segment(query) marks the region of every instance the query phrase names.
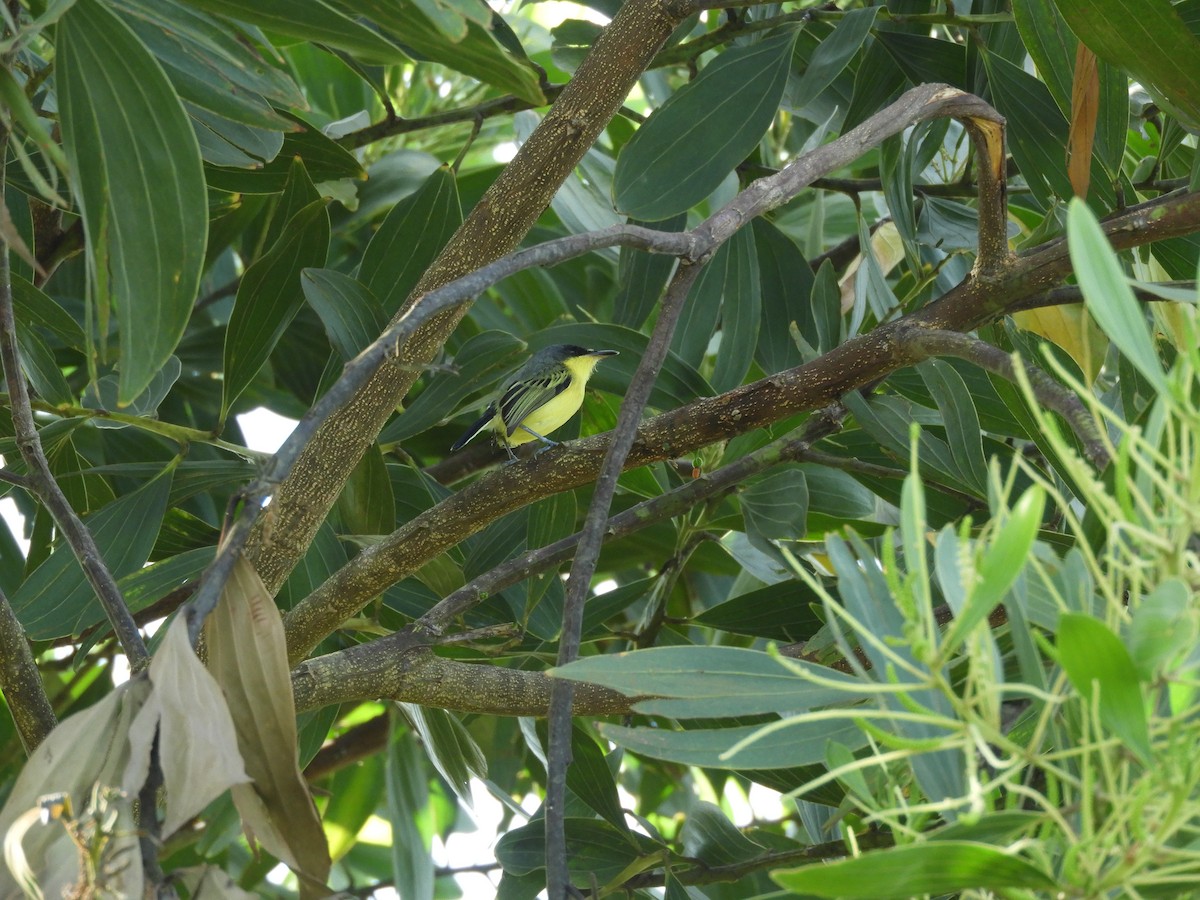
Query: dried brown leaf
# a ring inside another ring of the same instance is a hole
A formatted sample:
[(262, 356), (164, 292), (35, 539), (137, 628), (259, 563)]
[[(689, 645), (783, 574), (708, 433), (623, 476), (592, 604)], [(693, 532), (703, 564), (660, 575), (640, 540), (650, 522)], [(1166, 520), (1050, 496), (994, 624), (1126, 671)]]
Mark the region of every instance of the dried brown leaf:
[(147, 757), (157, 729), (160, 737), (159, 753), (167, 799), (162, 835), (168, 837), (232, 785), (249, 781), (238, 748), (233, 721), (220, 686), (198, 659), (188, 639), (186, 620), (177, 616), (149, 667), (149, 677), (154, 691), (132, 724), (129, 741), (135, 749), (130, 766)]
[[(83, 814), (96, 784), (124, 791), (124, 797), (113, 800), (120, 813), (114, 831), (135, 836), (130, 805), (142, 782), (124, 780), (126, 773), (141, 771), (144, 779), (145, 766), (130, 765), (131, 749), (128, 736), (132, 722), (151, 692), (147, 679), (134, 679), (120, 686), (91, 707), (62, 721), (29, 757), (0, 813), (0, 834), (6, 842), (6, 857), (21, 857), (46, 897), (59, 897), (77, 885), (80, 873), (78, 851), (60, 821), (30, 822), (29, 811), (39, 809), (39, 799), (52, 794), (66, 794), (76, 815)], [(131, 840), (115, 839), (112, 851), (121, 851), (127, 864), (117, 876), (133, 896), (141, 896), (141, 863), (136, 836)], [(8, 866), (0, 868), (0, 898), (24, 897), (23, 890)], [(8, 846), (10, 841), (19, 842), (19, 847)]]
[(281, 615), (252, 566), (244, 560), (239, 560), (218, 604), (204, 625), (209, 669), (224, 690), (251, 785), (235, 787), (231, 793), (246, 826), (270, 852), (284, 862), (300, 876), (305, 895), (318, 896), (323, 890), (330, 866), (328, 845), (309, 791), (298, 767), (295, 711)]
[(1081, 198), (1086, 198), (1090, 181), (1091, 158), (1099, 109), (1100, 86), (1096, 55), (1080, 41), (1077, 47), (1072, 93), (1072, 105), (1068, 144), (1068, 174), (1074, 193)]

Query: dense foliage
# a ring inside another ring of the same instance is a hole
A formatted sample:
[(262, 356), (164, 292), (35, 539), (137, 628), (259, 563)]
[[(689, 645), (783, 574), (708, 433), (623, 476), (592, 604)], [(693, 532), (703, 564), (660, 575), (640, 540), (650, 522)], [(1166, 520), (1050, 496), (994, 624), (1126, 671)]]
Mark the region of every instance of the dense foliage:
[[(911, 0), (718, 4), (700, 0), (592, 0), (549, 28), (552, 3), (500, 9), (472, 0), (8, 0), (0, 48), (4, 220), (0, 220), (0, 495), (23, 523), (0, 531), (0, 784), (1, 896), (321, 894), (393, 886), (401, 896), (770, 896), (1179, 896), (1200, 881), (1200, 658), (1200, 329), (1195, 282), (1200, 249), (1200, 4), (1192, 0)], [(530, 351), (561, 342), (621, 351), (597, 368), (581, 415), (555, 434), (563, 445), (509, 464), (487, 440), (447, 450)], [(474, 828), (469, 805), (486, 792), (503, 804), (493, 862), (468, 864), (446, 850)], [(237, 416), (260, 407), (302, 422), (275, 456), (248, 448)]]

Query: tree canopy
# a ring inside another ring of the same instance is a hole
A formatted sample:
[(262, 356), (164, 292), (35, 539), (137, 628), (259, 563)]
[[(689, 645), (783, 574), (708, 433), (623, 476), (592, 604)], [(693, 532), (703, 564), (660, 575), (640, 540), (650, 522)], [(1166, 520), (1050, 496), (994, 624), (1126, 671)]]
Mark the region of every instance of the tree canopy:
[[(492, 6), (477, 0), (9, 0), (0, 37), (0, 361), (0, 496), (22, 515), (0, 532), (0, 776), (0, 896), (360, 896), (639, 897), (1177, 896), (1199, 883), (1200, 330), (1196, 276), (1200, 250), (1200, 4), (1190, 0), (841, 0), (837, 3), (669, 0)], [(511, 464), (490, 440), (448, 449), (532, 353), (556, 343), (620, 351), (595, 371), (580, 415)], [(465, 865), (442, 851), (471, 828), (470, 797), (482, 787), (504, 805), (492, 863)], [(249, 448), (237, 416), (261, 407), (299, 422), (277, 453)]]

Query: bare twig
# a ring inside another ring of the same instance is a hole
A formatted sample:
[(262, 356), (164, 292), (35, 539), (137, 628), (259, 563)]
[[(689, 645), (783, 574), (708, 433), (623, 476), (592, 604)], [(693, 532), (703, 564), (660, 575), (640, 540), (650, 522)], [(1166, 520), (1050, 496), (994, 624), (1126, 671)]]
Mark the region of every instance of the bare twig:
[[(0, 353), (6, 380), (17, 446), (28, 469), (26, 486), (46, 508), (78, 560), (85, 576), (95, 591), (129, 661), (132, 671), (140, 671), (148, 664), (149, 658), (144, 642), (113, 577), (106, 566), (91, 534), (73, 510), (51, 472), (34, 421), (28, 392), (21, 366), (13, 306), (8, 246), (0, 241)], [(0, 141), (0, 181), (3, 177), (2, 145)], [(0, 204), (3, 204), (3, 186), (0, 184)]]

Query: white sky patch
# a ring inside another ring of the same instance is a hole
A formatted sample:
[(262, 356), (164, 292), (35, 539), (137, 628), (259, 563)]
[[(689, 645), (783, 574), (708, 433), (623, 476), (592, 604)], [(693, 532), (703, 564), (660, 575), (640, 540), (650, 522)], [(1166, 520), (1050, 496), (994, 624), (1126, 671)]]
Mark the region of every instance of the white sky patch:
[(236, 417), (247, 445), (250, 449), (267, 453), (275, 453), (295, 428), (298, 421), (281, 415), (262, 407), (260, 407)]
[(21, 550), (22, 554), (28, 556), (29, 542), (23, 537), (24, 518), (19, 512), (15, 502), (11, 497), (0, 498), (0, 515), (6, 523)]

